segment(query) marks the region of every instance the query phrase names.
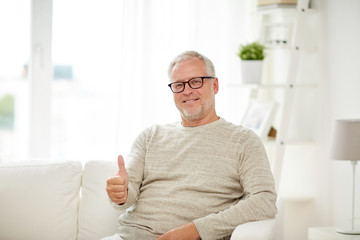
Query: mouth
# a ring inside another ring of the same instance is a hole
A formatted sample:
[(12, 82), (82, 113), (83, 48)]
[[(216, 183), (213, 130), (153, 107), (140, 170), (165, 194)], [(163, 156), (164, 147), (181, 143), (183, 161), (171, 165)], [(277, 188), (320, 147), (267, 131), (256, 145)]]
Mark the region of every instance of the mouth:
[(197, 99), (188, 99), (183, 101), (183, 103), (191, 103), (195, 102), (199, 100), (199, 98), (195, 98)]

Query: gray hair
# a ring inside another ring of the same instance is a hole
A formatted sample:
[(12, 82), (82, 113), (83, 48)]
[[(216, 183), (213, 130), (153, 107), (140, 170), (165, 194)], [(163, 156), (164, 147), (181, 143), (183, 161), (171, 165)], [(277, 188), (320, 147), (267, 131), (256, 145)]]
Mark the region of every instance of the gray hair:
[(216, 77), (215, 76), (215, 69), (213, 64), (211, 60), (205, 56), (195, 51), (185, 51), (173, 59), (173, 60), (170, 64), (168, 70), (168, 76), (170, 80), (172, 71), (176, 64), (182, 61), (187, 60), (193, 58), (197, 58), (203, 61), (205, 65), (207, 74), (210, 76)]

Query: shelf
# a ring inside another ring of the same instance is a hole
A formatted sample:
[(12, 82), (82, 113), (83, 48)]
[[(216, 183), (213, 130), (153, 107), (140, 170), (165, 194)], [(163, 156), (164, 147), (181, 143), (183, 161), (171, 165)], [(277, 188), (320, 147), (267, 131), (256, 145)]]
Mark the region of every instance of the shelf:
[(298, 84), (253, 84), (235, 83), (229, 83), (228, 86), (233, 87), (247, 88), (258, 89), (266, 89), (281, 88), (285, 89), (286, 88), (317, 88), (318, 86), (318, 84), (304, 83), (303, 85), (302, 83)]
[(297, 5), (295, 4), (272, 4), (270, 5), (257, 6), (256, 9), (256, 13), (259, 14), (270, 14), (289, 13), (296, 13), (297, 7)]
[[(273, 4), (269, 5), (257, 6), (255, 11), (254, 14), (268, 15), (277, 14), (296, 14), (297, 8), (297, 4)], [(310, 7), (306, 10), (308, 13), (312, 13), (315, 12), (315, 9)]]

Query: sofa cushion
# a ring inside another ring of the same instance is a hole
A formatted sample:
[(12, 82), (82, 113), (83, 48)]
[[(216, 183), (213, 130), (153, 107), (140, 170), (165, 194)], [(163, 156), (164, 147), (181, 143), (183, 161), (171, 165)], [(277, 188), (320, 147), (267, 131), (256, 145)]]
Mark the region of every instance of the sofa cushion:
[(59, 162), (37, 163), (28, 162), (19, 164), (0, 164), (0, 239), (15, 240), (23, 239), (34, 240), (44, 239), (75, 240), (77, 232), (77, 215), (79, 200), (79, 193), (82, 169), (81, 162), (68, 161), (66, 162)]
[(79, 227), (78, 240), (97, 240), (103, 237), (112, 235), (118, 231), (117, 222), (118, 216), (120, 215), (120, 211), (116, 210), (111, 204), (106, 192), (106, 182), (107, 178), (113, 175), (117, 172), (117, 162), (101, 161), (90, 161), (85, 164), (83, 171), (82, 186), (82, 198), (79, 211)]

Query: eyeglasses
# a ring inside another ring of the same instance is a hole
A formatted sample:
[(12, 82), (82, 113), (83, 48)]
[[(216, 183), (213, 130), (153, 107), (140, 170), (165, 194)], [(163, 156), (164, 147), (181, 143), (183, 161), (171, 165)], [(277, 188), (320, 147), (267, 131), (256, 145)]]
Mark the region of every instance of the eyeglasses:
[(186, 82), (188, 84), (190, 88), (195, 89), (201, 88), (203, 85), (204, 78), (205, 79), (214, 79), (214, 77), (206, 76), (202, 77), (196, 77), (184, 82), (175, 82), (168, 84), (168, 85), (173, 93), (179, 93), (183, 91), (184, 91)]

